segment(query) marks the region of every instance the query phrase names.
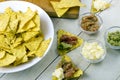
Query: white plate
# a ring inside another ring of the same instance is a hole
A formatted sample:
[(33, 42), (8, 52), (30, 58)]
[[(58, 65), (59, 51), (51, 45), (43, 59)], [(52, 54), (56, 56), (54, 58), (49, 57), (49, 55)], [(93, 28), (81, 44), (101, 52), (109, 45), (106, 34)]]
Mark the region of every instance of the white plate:
[(29, 6), (33, 11), (36, 10), (37, 10), (39, 15), (40, 15), (41, 24), (41, 28), (44, 35), (45, 39), (51, 38), (51, 40), (50, 44), (43, 57), (39, 58), (35, 58), (32, 60), (24, 64), (18, 65), (20, 66), (10, 67), (3, 67), (1, 68), (0, 66), (0, 73), (9, 73), (21, 71), (26, 69), (29, 68), (34, 65), (40, 61), (41, 61), (42, 58), (46, 55), (50, 48), (53, 42), (54, 35), (54, 31), (53, 24), (51, 20), (44, 10), (37, 6), (31, 3), (23, 1), (4, 1), (6, 2), (1, 2), (0, 5), (0, 13), (3, 12), (4, 12), (4, 10), (8, 7), (12, 8), (14, 11), (18, 11), (19, 10), (25, 12)]

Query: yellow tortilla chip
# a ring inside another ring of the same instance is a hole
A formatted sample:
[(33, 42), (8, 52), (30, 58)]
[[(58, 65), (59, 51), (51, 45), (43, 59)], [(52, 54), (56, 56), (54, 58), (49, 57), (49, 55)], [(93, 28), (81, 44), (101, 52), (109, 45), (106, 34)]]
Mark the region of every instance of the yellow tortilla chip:
[(19, 34), (20, 33), (24, 32), (30, 29), (35, 27), (36, 29), (35, 24), (31, 19), (30, 21), (25, 24), (25, 28), (24, 26), (23, 28), (18, 30)]
[(4, 35), (0, 35), (0, 49), (2, 49), (7, 50), (5, 49), (9, 50), (10, 48), (6, 42), (4, 41), (6, 41)]
[(37, 13), (34, 18), (33, 16), (33, 19), (32, 19), (35, 24), (35, 27), (29, 30), (32, 31), (40, 31), (41, 33), (40, 24), (40, 17)]
[(24, 41), (27, 41), (39, 34), (41, 32), (32, 32), (28, 31), (22, 34), (22, 36)]
[(22, 31), (20, 30), (27, 26), (24, 25), (28, 22), (35, 16), (36, 12), (31, 10), (29, 7), (28, 9), (23, 15), (19, 15), (21, 23), (20, 21), (20, 23), (18, 31), (17, 30), (18, 33)]
[(5, 55), (5, 51), (0, 51), (0, 59), (4, 58)]
[(44, 37), (40, 36), (36, 38), (33, 38), (27, 42), (26, 41), (25, 45), (30, 51), (34, 51), (37, 50), (40, 44), (43, 40), (43, 38)]
[(22, 61), (22, 63), (28, 62), (28, 58), (26, 54), (21, 61)]
[(13, 21), (9, 21), (11, 22), (9, 24), (11, 25), (9, 25), (11, 30), (15, 32), (17, 31), (17, 28), (19, 20), (17, 19)]
[(10, 16), (13, 12), (13, 10), (9, 7), (5, 9), (5, 13), (9, 14)]
[(16, 47), (22, 43), (23, 41), (22, 37), (18, 37), (18, 39), (17, 37), (12, 46), (12, 48)]
[(58, 30), (57, 35), (57, 42), (59, 46), (60, 42), (60, 39), (62, 35), (67, 35), (76, 37), (78, 40), (77, 39), (77, 44), (72, 46), (73, 47), (68, 50), (60, 50), (58, 49), (59, 56), (60, 55), (64, 55), (70, 51), (78, 47), (83, 43), (83, 39), (75, 35), (70, 33), (63, 30)]
[(32, 57), (36, 57), (35, 56), (36, 51), (30, 51), (29, 53), (28, 51), (27, 57), (34, 58)]
[(58, 16), (59, 17), (60, 17), (64, 14), (66, 13), (64, 12), (67, 12), (69, 8), (59, 8), (59, 6), (57, 6), (61, 3), (57, 2), (51, 1), (50, 2), (52, 5), (54, 9)]
[(6, 53), (5, 57), (1, 59), (0, 60), (0, 67), (5, 66), (7, 66), (14, 62), (16, 59), (16, 57), (7, 53)]
[[(69, 63), (70, 64), (71, 62), (71, 67), (68, 68), (71, 68), (72, 66), (72, 70), (74, 68), (78, 68), (72, 61), (72, 60), (69, 56), (65, 55), (61, 57), (61, 60), (56, 67), (56, 69), (61, 68), (63, 69), (63, 75), (65, 71), (64, 72), (65, 68), (64, 70), (63, 65), (65, 66), (65, 64)], [(68, 78), (71, 80), (75, 80), (73, 79), (77, 80), (75, 79), (79, 80), (78, 79), (83, 73), (84, 72), (80, 69), (77, 69), (71, 77)], [(52, 80), (58, 80), (58, 78), (56, 76), (52, 76)], [(64, 75), (64, 78), (61, 80), (67, 80)], [(66, 69), (66, 71), (67, 71), (67, 70)]]
[(78, 6), (84, 7), (85, 5), (86, 4), (82, 4), (79, 0), (61, 0), (59, 4), (58, 5), (59, 8), (68, 8)]
[[(104, 10), (110, 7), (111, 4), (106, 2), (107, 1), (97, 0), (92, 0), (91, 11), (92, 13), (96, 13)], [(98, 5), (97, 6), (97, 7), (94, 6)], [(100, 5), (100, 6), (99, 7), (99, 5)]]
[(16, 66), (23, 63), (28, 62), (28, 57), (25, 55), (22, 59), (14, 62), (14, 66)]
[(26, 49), (24, 45), (19, 45), (21, 46), (15, 47), (12, 51), (14, 56), (16, 56), (16, 61), (18, 61), (22, 59), (26, 54)]
[(0, 32), (4, 32), (7, 28), (7, 27), (10, 17), (8, 14), (2, 14), (4, 15), (0, 15)]
[(17, 13), (13, 11), (9, 6), (7, 9), (6, 7), (5, 13), (9, 15), (10, 16), (9, 25), (6, 31), (9, 32), (12, 30), (12, 31), (16, 32), (18, 23), (19, 21), (17, 18)]
[(43, 56), (48, 47), (51, 40), (52, 39), (47, 39), (49, 40), (44, 40), (39, 47), (35, 54), (36, 56), (41, 57)]

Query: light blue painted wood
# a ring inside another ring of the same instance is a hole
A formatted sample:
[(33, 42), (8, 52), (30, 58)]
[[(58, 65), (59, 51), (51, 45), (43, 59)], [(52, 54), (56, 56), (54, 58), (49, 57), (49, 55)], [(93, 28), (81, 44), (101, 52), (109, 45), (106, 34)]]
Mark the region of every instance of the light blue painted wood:
[[(84, 60), (80, 55), (80, 47), (72, 51), (68, 54), (73, 60), (73, 61), (77, 66), (83, 70), (85, 70), (84, 75), (78, 80), (120, 80), (120, 51), (113, 50), (108, 47), (107, 48), (107, 54), (106, 58), (102, 62), (97, 64), (93, 64), (89, 65), (89, 63)], [(56, 34), (55, 35), (55, 41), (50, 51), (41, 62), (40, 62), (34, 66), (26, 70), (19, 72), (8, 74), (7, 73), (4, 77), (0, 78), (0, 80), (35, 80), (35, 79), (54, 59), (57, 55), (56, 48), (57, 43), (56, 40)], [(102, 12), (100, 15), (102, 17), (103, 21), (103, 27), (101, 31), (97, 34), (93, 35), (88, 35), (84, 33), (83, 32), (80, 36), (85, 39), (90, 39), (90, 38), (94, 39), (98, 39), (104, 43), (104, 39), (103, 37), (105, 30), (109, 27), (116, 25), (120, 26), (120, 16), (119, 18), (120, 12), (120, 0), (113, 0), (110, 8)], [(55, 34), (59, 29), (63, 29), (67, 31), (68, 31), (77, 35), (80, 31), (80, 29), (78, 25), (78, 19), (64, 19), (52, 18), (53, 24), (54, 24), (55, 32)], [(58, 63), (60, 59), (61, 58), (59, 58), (55, 60), (55, 62), (48, 67), (41, 76), (38, 77), (38, 80), (51, 80), (51, 75), (55, 68), (55, 67)], [(91, 0), (80, 0), (84, 3), (88, 5), (87, 6), (86, 8), (81, 8), (80, 13), (80, 14), (91, 11), (90, 10), (91, 4)], [(112, 0), (108, 0), (106, 1), (110, 1)], [(2, 75), (1, 73), (0, 76)]]

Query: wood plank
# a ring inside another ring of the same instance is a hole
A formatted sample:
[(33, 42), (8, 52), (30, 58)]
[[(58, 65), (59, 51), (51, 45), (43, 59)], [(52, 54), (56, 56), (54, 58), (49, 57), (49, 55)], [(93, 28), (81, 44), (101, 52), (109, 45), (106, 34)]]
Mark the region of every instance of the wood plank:
[(6, 0), (0, 0), (0, 2), (4, 1)]

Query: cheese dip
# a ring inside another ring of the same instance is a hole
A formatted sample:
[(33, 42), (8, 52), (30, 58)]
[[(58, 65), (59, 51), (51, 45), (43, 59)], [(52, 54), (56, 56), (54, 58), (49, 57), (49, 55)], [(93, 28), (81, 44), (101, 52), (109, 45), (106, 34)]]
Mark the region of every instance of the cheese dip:
[(81, 54), (87, 59), (91, 60), (95, 60), (99, 59), (103, 56), (104, 52), (104, 49), (96, 42), (85, 42), (83, 47), (82, 50)]

